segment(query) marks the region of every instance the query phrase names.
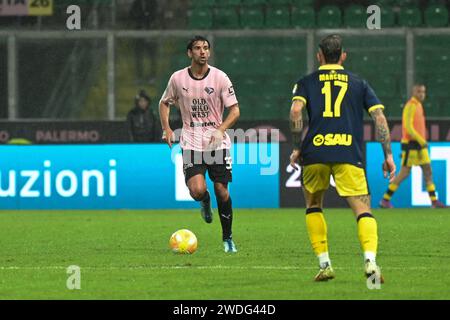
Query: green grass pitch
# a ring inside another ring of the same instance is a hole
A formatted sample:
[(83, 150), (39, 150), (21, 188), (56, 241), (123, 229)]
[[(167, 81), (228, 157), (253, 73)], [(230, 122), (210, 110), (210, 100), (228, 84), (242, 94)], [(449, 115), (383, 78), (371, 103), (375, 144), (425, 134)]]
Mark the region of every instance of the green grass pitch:
[[(198, 210), (146, 211), (1, 211), (0, 216), (0, 299), (312, 299), (450, 299), (450, 210), (417, 209), (413, 210), (373, 210), (379, 225), (379, 252), (377, 260), (382, 269), (386, 282), (379, 290), (369, 290), (364, 279), (362, 258), (355, 221), (350, 210), (329, 209), (324, 212), (328, 225), (330, 254), (337, 278), (327, 283), (316, 283), (311, 280), (317, 271), (317, 262), (311, 250), (305, 226), (304, 209), (243, 210), (235, 209), (234, 236), (239, 252), (233, 255), (223, 253), (219, 220), (216, 213), (212, 225), (203, 223)], [(176, 255), (169, 250), (168, 241), (171, 234), (180, 228), (188, 228), (196, 234), (199, 240), (199, 249), (192, 255)], [(66, 286), (68, 265), (78, 265), (81, 269), (81, 290), (68, 290)]]

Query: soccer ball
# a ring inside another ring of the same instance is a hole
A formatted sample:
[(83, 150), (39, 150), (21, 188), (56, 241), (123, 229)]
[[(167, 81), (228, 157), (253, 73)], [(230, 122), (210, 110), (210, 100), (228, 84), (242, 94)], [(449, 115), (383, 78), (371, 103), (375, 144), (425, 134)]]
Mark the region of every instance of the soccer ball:
[(186, 254), (191, 254), (195, 252), (197, 248), (198, 242), (197, 244), (197, 239), (194, 233), (189, 230), (185, 229), (181, 229), (173, 233), (169, 241), (169, 245), (173, 252), (177, 253)]

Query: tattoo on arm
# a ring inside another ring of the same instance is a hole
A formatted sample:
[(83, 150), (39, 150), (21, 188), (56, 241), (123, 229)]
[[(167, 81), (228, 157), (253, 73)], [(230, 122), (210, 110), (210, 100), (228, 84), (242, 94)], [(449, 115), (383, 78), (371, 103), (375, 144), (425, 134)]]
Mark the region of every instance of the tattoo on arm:
[(302, 140), (302, 133), (303, 125), (302, 112), (301, 110), (298, 112), (291, 112), (290, 119), (290, 126), (292, 137), (293, 145), (294, 149), (299, 149), (301, 148)]
[(381, 143), (385, 157), (392, 154), (390, 135), (390, 133), (386, 118), (382, 110), (383, 109), (378, 108), (371, 112), (370, 114), (375, 123), (376, 133), (376, 140)]

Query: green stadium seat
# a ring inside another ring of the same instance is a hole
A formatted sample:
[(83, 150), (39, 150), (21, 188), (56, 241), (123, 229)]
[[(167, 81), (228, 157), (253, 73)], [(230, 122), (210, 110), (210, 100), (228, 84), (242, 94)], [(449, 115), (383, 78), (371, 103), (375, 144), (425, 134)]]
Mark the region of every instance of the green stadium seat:
[(428, 7), (427, 7), (424, 13), (424, 17), (426, 26), (431, 27), (444, 27), (448, 26), (449, 18), (449, 16), (448, 11), (446, 7), (442, 5), (432, 5)]
[[(281, 114), (280, 109), (280, 105), (278, 101), (280, 99), (274, 99), (271, 97), (263, 96), (261, 103), (260, 108), (257, 113), (257, 120), (275, 120), (280, 119)], [(288, 114), (288, 112), (285, 113)]]
[(341, 19), (341, 11), (338, 6), (328, 5), (323, 7), (319, 10), (318, 17), (318, 27), (321, 28), (337, 28), (341, 27), (342, 22)]
[(441, 118), (443, 117), (448, 118), (448, 113), (449, 115), (448, 109), (449, 111), (448, 104), (448, 97), (445, 99), (441, 99), (438, 112), (437, 115), (430, 114), (430, 116), (441, 117)]
[[(435, 96), (429, 95), (423, 104), (425, 109), (425, 112), (428, 117), (437, 117), (440, 115), (440, 111), (442, 103), (442, 101), (440, 98)], [(447, 115), (449, 114), (445, 115), (443, 116), (449, 116)]]
[(217, 1), (216, 4), (218, 6), (224, 6), (222, 7), (231, 6), (237, 6), (241, 4), (241, 0), (219, 0), (221, 1)]
[(429, 74), (426, 72), (424, 72), (416, 71), (415, 76), (415, 82), (420, 83), (424, 83), (424, 84), (428, 83), (428, 78)]
[(264, 26), (264, 17), (262, 9), (259, 5), (254, 7), (244, 7), (241, 9), (241, 13), (240, 17), (241, 27), (246, 28), (254, 29), (263, 28)]
[(388, 75), (386, 74), (381, 77), (379, 75), (378, 77), (373, 79), (372, 84), (373, 82), (373, 87), (377, 95), (384, 97), (390, 98), (393, 97), (398, 96), (398, 84), (397, 79), (392, 75)]
[(224, 71), (226, 73), (231, 77), (238, 77), (244, 73), (243, 67), (245, 63), (242, 58), (238, 55), (234, 55), (231, 57), (227, 57), (223, 60), (221, 60), (221, 64), (220, 62), (221, 67)]
[(239, 17), (236, 8), (232, 7), (223, 7), (221, 8), (217, 8), (215, 13), (214, 20), (214, 25), (216, 29), (236, 29), (240, 28)]
[(314, 0), (291, 0), (292, 5), (296, 7), (313, 6), (314, 4)]
[(381, 8), (385, 6), (390, 6), (394, 4), (394, 0), (377, 0), (375, 1), (371, 1), (371, 4), (377, 5)]
[(271, 71), (267, 68), (271, 66), (271, 58), (270, 56), (265, 54), (257, 55), (253, 54), (247, 59), (246, 60), (245, 67), (247, 71), (249, 74), (260, 75), (271, 75)]
[(437, 74), (439, 75), (434, 75), (430, 78), (428, 83), (426, 84), (427, 86), (427, 91), (429, 91), (431, 96), (440, 97), (447, 97), (448, 95), (449, 86), (448, 84), (450, 79), (447, 77)]
[(242, 0), (242, 4), (246, 6), (257, 6), (266, 4), (266, 0)]
[(386, 98), (379, 96), (381, 97), (379, 97), (382, 103), (385, 107), (385, 113), (389, 118), (392, 117), (402, 118), (403, 106), (405, 102), (405, 101), (401, 99), (397, 98)]
[(351, 49), (348, 47), (349, 55), (346, 61), (347, 67), (352, 71), (358, 74), (363, 74), (363, 70), (373, 70), (374, 67), (377, 66), (377, 60), (378, 58), (376, 53), (362, 52), (356, 52), (352, 53)]
[(420, 5), (421, 0), (394, 0), (392, 4), (398, 7), (417, 7), (417, 9)]
[(422, 15), (420, 10), (416, 7), (409, 7), (407, 8), (403, 8), (401, 9), (398, 17), (399, 19), (399, 24), (400, 26), (409, 27), (418, 27), (422, 25)]
[(287, 5), (291, 4), (291, 0), (266, 0), (267, 4), (272, 6), (275, 5)]
[(316, 24), (315, 10), (312, 7), (308, 6), (304, 6), (302, 7), (293, 7), (291, 13), (291, 23), (293, 27), (306, 28), (315, 28)]
[(300, 58), (301, 57), (295, 57), (295, 55), (293, 54), (286, 53), (286, 51), (282, 50), (279, 55), (277, 55), (274, 57), (272, 66), (273, 70), (277, 74), (288, 74), (294, 72), (292, 71), (299, 72), (298, 68), (296, 67), (302, 62)]
[(215, 0), (192, 0), (191, 3), (191, 8), (212, 8), (215, 4)]
[(381, 26), (382, 28), (386, 28), (395, 27), (396, 23), (396, 15), (392, 7), (388, 6), (385, 6), (381, 7)]
[(177, 70), (188, 66), (190, 63), (189, 59), (187, 55), (188, 54), (174, 54), (171, 60), (171, 69), (177, 69)]
[(366, 28), (367, 16), (366, 12), (366, 8), (361, 5), (350, 5), (352, 6), (347, 7), (344, 12), (344, 24), (346, 27), (355, 28)]
[(193, 10), (190, 11), (189, 20), (189, 28), (192, 29), (207, 29), (211, 28), (213, 23), (213, 19), (211, 10), (207, 9), (199, 9), (201, 8)]
[(286, 6), (278, 6), (274, 7), (268, 7), (266, 11), (266, 20), (265, 22), (266, 28), (272, 29), (278, 29), (280, 28), (285, 29), (290, 28), (290, 15), (289, 8)]
[(252, 97), (257, 96), (260, 92), (257, 81), (254, 77), (247, 77), (245, 78), (241, 78), (240, 81), (236, 82), (240, 84), (240, 91), (242, 96), (248, 96)]
[(403, 69), (404, 69), (405, 62), (404, 59), (404, 55), (399, 53), (399, 54), (390, 53), (384, 54), (386, 53), (381, 53), (377, 61), (377, 68), (381, 70), (380, 71), (384, 70)]

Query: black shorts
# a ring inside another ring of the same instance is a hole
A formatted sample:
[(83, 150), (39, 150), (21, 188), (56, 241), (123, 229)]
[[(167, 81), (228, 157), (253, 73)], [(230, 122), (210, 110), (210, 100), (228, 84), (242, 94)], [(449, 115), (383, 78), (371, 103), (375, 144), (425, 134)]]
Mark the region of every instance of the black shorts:
[(182, 150), (183, 158), (183, 169), (186, 184), (190, 178), (198, 174), (205, 176), (205, 172), (207, 171), (210, 178), (213, 182), (217, 182), (225, 184), (232, 181), (232, 163), (229, 149), (220, 149), (220, 150), (200, 152), (201, 151), (186, 150)]

